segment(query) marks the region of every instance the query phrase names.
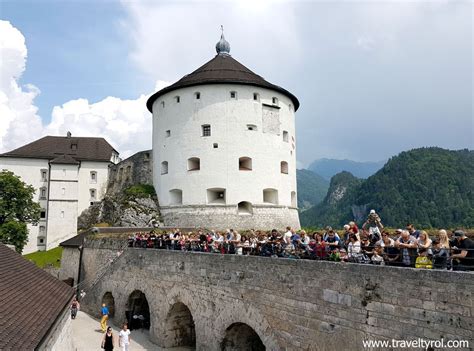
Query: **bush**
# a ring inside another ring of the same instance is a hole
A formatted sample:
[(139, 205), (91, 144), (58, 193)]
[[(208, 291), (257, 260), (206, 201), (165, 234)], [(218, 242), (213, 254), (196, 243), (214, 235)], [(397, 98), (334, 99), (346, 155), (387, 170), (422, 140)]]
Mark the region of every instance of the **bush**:
[(130, 187), (125, 190), (125, 194), (128, 196), (138, 198), (142, 197), (155, 196), (156, 194), (155, 190), (153, 186), (154, 185), (144, 184), (137, 184), (139, 185), (134, 185)]

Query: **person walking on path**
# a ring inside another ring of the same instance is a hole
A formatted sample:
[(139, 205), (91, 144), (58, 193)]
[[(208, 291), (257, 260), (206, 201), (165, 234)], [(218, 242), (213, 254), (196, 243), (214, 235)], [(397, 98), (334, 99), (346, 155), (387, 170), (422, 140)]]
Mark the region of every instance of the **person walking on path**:
[(109, 309), (107, 308), (105, 303), (103, 303), (102, 306), (101, 313), (102, 317), (100, 323), (101, 329), (105, 334), (107, 327), (107, 322), (109, 313)]
[(128, 331), (128, 326), (125, 322), (125, 325), (124, 323), (122, 329), (119, 333), (119, 347), (123, 348), (122, 349), (122, 351), (129, 351), (129, 346), (131, 341), (130, 334), (131, 333), (129, 329)]
[(111, 327), (108, 327), (106, 332), (104, 335), (102, 342), (102, 349), (104, 349), (106, 351), (113, 351), (115, 344), (113, 332)]

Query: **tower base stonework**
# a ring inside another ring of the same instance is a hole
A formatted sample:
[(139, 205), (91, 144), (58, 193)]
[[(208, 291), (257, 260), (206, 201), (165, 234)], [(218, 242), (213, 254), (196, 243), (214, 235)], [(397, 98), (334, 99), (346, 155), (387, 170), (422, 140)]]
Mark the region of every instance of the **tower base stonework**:
[(270, 230), (274, 228), (282, 230), (288, 226), (290, 226), (295, 229), (300, 229), (300, 223), (297, 209), (292, 207), (278, 206), (253, 205), (250, 215), (246, 213), (243, 214), (239, 213), (236, 205), (184, 205), (182, 206), (174, 206), (160, 207), (161, 215), (165, 226), (196, 228), (200, 227), (209, 229), (222, 230), (229, 228), (233, 228), (237, 230), (246, 230), (251, 229)]

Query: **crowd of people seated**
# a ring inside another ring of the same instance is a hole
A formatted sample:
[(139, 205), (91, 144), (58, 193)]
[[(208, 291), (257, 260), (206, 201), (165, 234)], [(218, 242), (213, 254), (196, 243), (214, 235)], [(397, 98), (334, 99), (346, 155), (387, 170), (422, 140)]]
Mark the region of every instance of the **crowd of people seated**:
[(455, 230), (449, 238), (447, 230), (440, 230), (435, 238), (430, 238), (425, 230), (417, 230), (409, 223), (405, 229), (398, 229), (393, 233), (385, 230), (378, 215), (372, 210), (360, 230), (355, 222), (348, 223), (340, 234), (330, 227), (326, 227), (325, 231), (308, 234), (305, 230), (296, 231), (288, 226), (283, 234), (275, 229), (269, 232), (251, 230), (242, 234), (232, 229), (221, 232), (212, 230), (183, 233), (178, 229), (167, 232), (154, 231), (147, 233), (137, 233), (128, 237), (128, 246), (133, 247), (229, 254), (321, 260), (423, 268), (427, 269), (474, 270), (474, 242), (461, 230)]

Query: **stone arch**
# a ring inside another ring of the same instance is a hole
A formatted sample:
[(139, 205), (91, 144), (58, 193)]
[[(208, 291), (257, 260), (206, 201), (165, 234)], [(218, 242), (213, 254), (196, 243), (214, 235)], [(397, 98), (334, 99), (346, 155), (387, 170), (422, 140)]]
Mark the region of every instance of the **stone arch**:
[(130, 330), (143, 328), (144, 329), (150, 329), (150, 310), (148, 302), (144, 293), (140, 290), (135, 290), (129, 295), (128, 299), (125, 312), (125, 317), (127, 321)]
[(102, 300), (102, 304), (105, 304), (106, 306), (109, 310), (109, 318), (114, 318), (115, 314), (115, 300), (113, 295), (112, 292), (108, 291), (103, 295)]
[(262, 351), (266, 350), (265, 346), (257, 333), (253, 328), (248, 325), (244, 323), (237, 322), (232, 324), (226, 329), (224, 338), (221, 343), (220, 348), (223, 351)]
[(165, 317), (164, 326), (163, 344), (164, 348), (181, 346), (196, 347), (196, 336), (194, 319), (188, 306), (183, 303), (178, 301), (173, 304)]

